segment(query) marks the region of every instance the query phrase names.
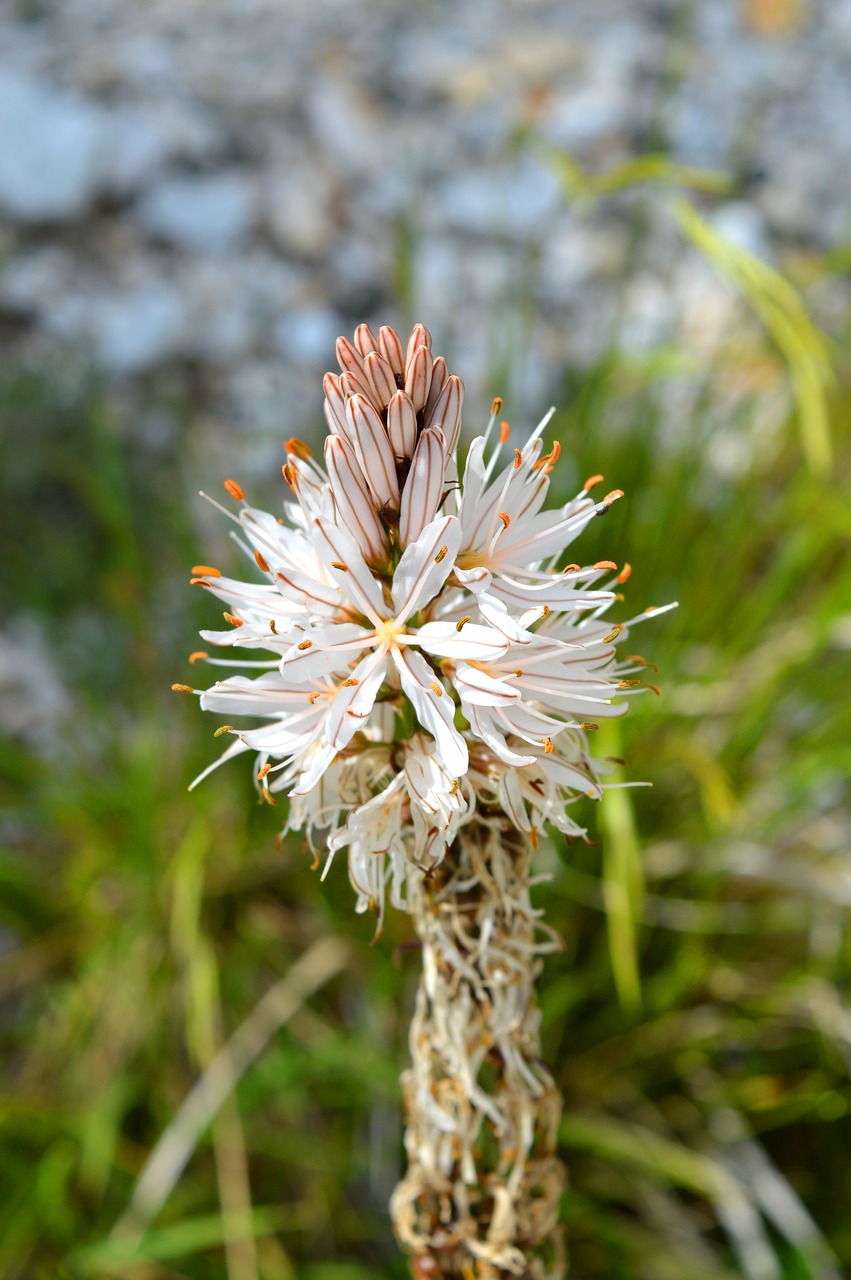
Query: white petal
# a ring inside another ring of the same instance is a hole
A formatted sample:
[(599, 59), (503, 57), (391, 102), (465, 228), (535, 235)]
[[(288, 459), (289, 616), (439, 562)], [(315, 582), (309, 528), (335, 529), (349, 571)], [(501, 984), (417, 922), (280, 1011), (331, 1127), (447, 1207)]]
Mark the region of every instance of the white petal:
[(409, 543), (394, 573), (392, 595), (397, 612), (397, 619), (400, 623), (426, 604), (440, 591), (453, 567), (461, 536), (461, 527), (456, 517), (443, 515), (424, 527), (416, 540)]
[(346, 669), (350, 661), (369, 645), (374, 633), (355, 624), (343, 623), (312, 628), (305, 633), (300, 641), (290, 647), (281, 659), (280, 670), (283, 676), (291, 681), (305, 683)]
[(456, 447), (460, 430), (461, 414), (463, 399), (463, 384), (456, 374), (448, 378), (433, 407), (426, 414), (425, 426), (441, 426), (445, 437), (447, 454), (452, 454)]
[(439, 684), (431, 667), (421, 655), (406, 647), (392, 649), (392, 656), (398, 669), (403, 690), (413, 705), (419, 721), (435, 738), (442, 763), (453, 777), (460, 777), (467, 771), (469, 760), (467, 745), (454, 724), (455, 704), (445, 690), (438, 695), (431, 686)]
[[(371, 572), (354, 540), (343, 530), (328, 521), (317, 519), (313, 523), (312, 533), (317, 554), (327, 573), (340, 587), (357, 609), (377, 625), (387, 612), (380, 585)], [(343, 569), (334, 566), (345, 565)]]
[(311, 791), (319, 781), (337, 754), (336, 749), (328, 744), (321, 744), (314, 754), (309, 765), (300, 776), (297, 785), (291, 790), (290, 795), (304, 795)]
[(385, 645), (366, 655), (350, 675), (349, 679), (356, 680), (358, 684), (340, 688), (330, 707), (324, 731), (325, 737), (338, 751), (343, 749), (370, 714), (377, 694), (385, 676), (387, 663)]
[(459, 693), (466, 710), (467, 704), (493, 707), (509, 705), (521, 701), (521, 693), (511, 685), (477, 668), (462, 662), (458, 666), (453, 682)]
[(445, 443), (442, 431), (430, 428), (422, 432), (416, 446), (409, 474), (402, 493), (400, 513), (400, 542), (403, 548), (416, 539), (428, 523), (434, 519), (442, 496), (444, 484)]
[(399, 336), (396, 331), (389, 326), (383, 326), (379, 329), (378, 338), (378, 349), (391, 367), (395, 375), (403, 375), (405, 366), (405, 356)]
[(387, 414), (387, 432), (395, 457), (402, 458), (412, 458), (417, 442), (417, 415), (410, 398), (405, 392), (400, 390), (395, 393), (389, 402)]
[(455, 623), (435, 621), (425, 624), (414, 633), (416, 641), (425, 651), (442, 657), (486, 660), (502, 656), (508, 648), (508, 639), (491, 628), (467, 622), (459, 632)]
[(309, 705), (303, 688), (294, 687), (294, 682), (284, 680), (278, 671), (266, 673), (255, 679), (242, 676), (235, 676), (219, 682), (201, 694), (200, 703), (202, 709), (220, 712), (226, 715), (250, 715), (266, 717), (283, 718), (299, 713)]

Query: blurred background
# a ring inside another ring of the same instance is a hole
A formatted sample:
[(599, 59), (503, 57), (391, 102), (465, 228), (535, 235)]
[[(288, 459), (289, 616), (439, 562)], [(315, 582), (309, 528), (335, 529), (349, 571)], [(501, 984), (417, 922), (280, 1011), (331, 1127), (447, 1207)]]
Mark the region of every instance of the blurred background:
[[(0, 1045), (0, 1276), (15, 1280), (118, 1276), (141, 1280), (366, 1280), (407, 1274), (390, 1237), (386, 1202), (402, 1165), (399, 1073), (418, 965), (407, 919), (396, 913), (372, 947), (373, 921), (355, 915), (342, 862), (323, 886), (298, 841), (275, 846), (283, 811), (258, 806), (249, 768), (227, 767), (189, 797), (185, 785), (217, 752), (210, 723), (169, 685), (194, 679), (186, 658), (212, 613), (186, 584), (193, 563), (238, 565), (222, 519), (196, 495), (236, 476), (257, 506), (278, 506), (283, 438), (321, 439), (321, 373), (334, 366), (333, 340), (359, 323), (426, 324), (465, 385), (468, 439), (499, 393), (519, 439), (554, 402), (562, 456), (552, 484), (564, 498), (596, 471), (628, 494), (578, 545), (579, 559), (631, 560), (628, 612), (679, 597), (681, 607), (636, 635), (639, 651), (659, 666), (658, 684), (598, 746), (653, 788), (613, 792), (585, 813), (591, 844), (542, 848), (540, 902), (566, 942), (542, 975), (543, 1041), (567, 1101), (561, 1141), (572, 1179), (563, 1210), (576, 1277), (633, 1280), (830, 1280), (851, 1273), (849, 835), (851, 587), (848, 548), (851, 4), (846, 0), (535, 0), (529, 3), (294, 0), (9, 0), (0, 7), (0, 513), (4, 605), (0, 619)], [(227, 1043), (240, 1070), (221, 1070)]]

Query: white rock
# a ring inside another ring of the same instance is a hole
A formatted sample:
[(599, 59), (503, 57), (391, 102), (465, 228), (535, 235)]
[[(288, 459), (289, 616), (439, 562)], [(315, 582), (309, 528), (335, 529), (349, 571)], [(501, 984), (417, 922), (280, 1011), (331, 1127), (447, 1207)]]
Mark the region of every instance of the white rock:
[(104, 301), (98, 317), (95, 338), (97, 357), (106, 368), (117, 374), (140, 373), (179, 353), (188, 339), (188, 322), (187, 309), (179, 290), (164, 282), (153, 280), (139, 284), (123, 294)]
[(338, 314), (330, 307), (319, 304), (296, 310), (288, 310), (280, 318), (276, 326), (276, 341), (281, 351), (293, 362), (302, 362), (331, 367), (334, 363), (334, 343), (342, 328)]
[(744, 201), (732, 201), (724, 204), (715, 211), (711, 219), (715, 228), (724, 239), (758, 257), (769, 260), (772, 256), (764, 218), (757, 207)]
[(266, 200), (266, 214), (270, 230), (283, 249), (309, 257), (318, 255), (326, 248), (334, 232), (332, 211), (333, 181), (316, 163), (291, 165), (272, 176), (267, 187)]
[(104, 112), (78, 96), (59, 91), (35, 79), (4, 70), (0, 75), (0, 209), (16, 220), (37, 223), (72, 220), (82, 215), (97, 192), (101, 181), (101, 159), (106, 133)]
[(157, 184), (143, 196), (137, 208), (139, 222), (145, 231), (178, 247), (197, 251), (224, 254), (239, 250), (251, 235), (256, 213), (256, 189), (251, 179), (240, 173), (224, 173), (168, 178)]

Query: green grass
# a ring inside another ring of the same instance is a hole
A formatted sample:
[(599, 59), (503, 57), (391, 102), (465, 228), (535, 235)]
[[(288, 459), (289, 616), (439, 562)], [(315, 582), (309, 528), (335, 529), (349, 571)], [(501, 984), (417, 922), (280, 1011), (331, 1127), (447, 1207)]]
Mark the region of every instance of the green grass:
[[(233, 765), (190, 796), (184, 787), (216, 751), (211, 724), (168, 686), (190, 677), (185, 658), (210, 613), (185, 584), (188, 566), (211, 557), (198, 531), (197, 481), (214, 488), (222, 477), (187, 473), (196, 445), (190, 413), (177, 405), (175, 437), (157, 449), (139, 444), (142, 410), (112, 398), (95, 382), (54, 369), (5, 374), (0, 385), (0, 522), (6, 555), (6, 611), (37, 618), (75, 704), (47, 757), (16, 741), (3, 746), (0, 1001), (0, 1273), (9, 1280), (87, 1277), (351, 1280), (407, 1274), (390, 1238), (386, 1202), (402, 1163), (397, 1085), (417, 964), (407, 921), (394, 912), (375, 947), (371, 922), (355, 915), (343, 864), (322, 885), (299, 844), (274, 849), (282, 812), (257, 806), (248, 768)], [(721, 478), (709, 464), (725, 369), (711, 371), (675, 444), (662, 432), (663, 402), (681, 362), (662, 358), (638, 370), (615, 351), (587, 374), (566, 376), (554, 429), (564, 448), (555, 479), (565, 495), (598, 470), (628, 495), (577, 544), (582, 559), (631, 560), (627, 610), (680, 598), (679, 611), (642, 625), (629, 648), (659, 665), (660, 698), (645, 693), (600, 750), (626, 758), (625, 776), (650, 780), (654, 788), (612, 793), (599, 814), (585, 806), (597, 842), (541, 854), (555, 875), (539, 895), (566, 948), (548, 962), (541, 991), (546, 1050), (567, 1100), (561, 1141), (572, 1177), (564, 1208), (576, 1276), (645, 1280), (835, 1277), (851, 1264), (847, 981), (849, 976), (846, 780), (851, 762), (847, 682), (849, 556), (847, 409), (833, 402), (836, 467), (826, 479), (807, 468), (791, 418), (735, 478)], [(331, 936), (344, 940), (345, 955), (289, 1013), (191, 1148), (168, 1196), (128, 1209), (146, 1162), (221, 1046), (255, 1015), (262, 997)], [(739, 401), (730, 426), (749, 433), (753, 406)]]

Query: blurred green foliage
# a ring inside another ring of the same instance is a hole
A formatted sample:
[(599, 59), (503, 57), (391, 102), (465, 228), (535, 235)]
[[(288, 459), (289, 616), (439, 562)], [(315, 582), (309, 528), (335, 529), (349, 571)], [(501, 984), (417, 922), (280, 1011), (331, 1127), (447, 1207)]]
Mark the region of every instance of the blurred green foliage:
[[(37, 620), (74, 702), (46, 750), (17, 739), (2, 746), (0, 957), (0, 1274), (10, 1280), (119, 1276), (142, 1280), (361, 1280), (407, 1274), (390, 1237), (386, 1204), (402, 1162), (398, 1082), (418, 961), (406, 919), (395, 912), (372, 948), (372, 922), (355, 916), (342, 862), (323, 885), (299, 845), (274, 848), (282, 813), (258, 805), (248, 769), (233, 765), (188, 797), (184, 786), (216, 751), (209, 724), (168, 686), (192, 678), (185, 658), (210, 611), (184, 584), (189, 565), (212, 557), (197, 527), (199, 466), (190, 407), (168, 406), (181, 429), (153, 446), (140, 425), (150, 404), (126, 401), (68, 368), (8, 371), (0, 379), (0, 506), (7, 612)], [(846, 693), (850, 595), (847, 368), (834, 388), (818, 384), (833, 419), (836, 461), (810, 447), (807, 467), (793, 416), (767, 431), (758, 412), (766, 375), (781, 383), (788, 354), (765, 320), (771, 340), (695, 373), (687, 351), (608, 355), (591, 370), (566, 374), (553, 431), (564, 447), (553, 482), (564, 497), (597, 471), (628, 494), (577, 545), (584, 562), (603, 556), (633, 562), (626, 610), (680, 598), (679, 610), (635, 632), (634, 647), (659, 667), (660, 698), (647, 691), (599, 751), (626, 760), (618, 776), (651, 780), (653, 789), (615, 791), (584, 814), (595, 840), (541, 853), (553, 880), (537, 892), (566, 946), (547, 963), (541, 993), (546, 1053), (566, 1096), (562, 1151), (572, 1173), (564, 1208), (575, 1275), (630, 1280), (827, 1280), (851, 1265), (851, 1103), (847, 844), (851, 726)], [(207, 1115), (202, 1106), (224, 1044), (243, 1041), (263, 1023), (256, 1054)], [(185, 1128), (187, 1097), (201, 1097), (201, 1126)], [(172, 1191), (150, 1192), (152, 1152)], [(723, 435), (737, 443), (735, 467), (723, 463)], [(338, 956), (319, 950), (328, 937), (343, 940)], [(518, 426), (526, 407), (506, 405)]]

